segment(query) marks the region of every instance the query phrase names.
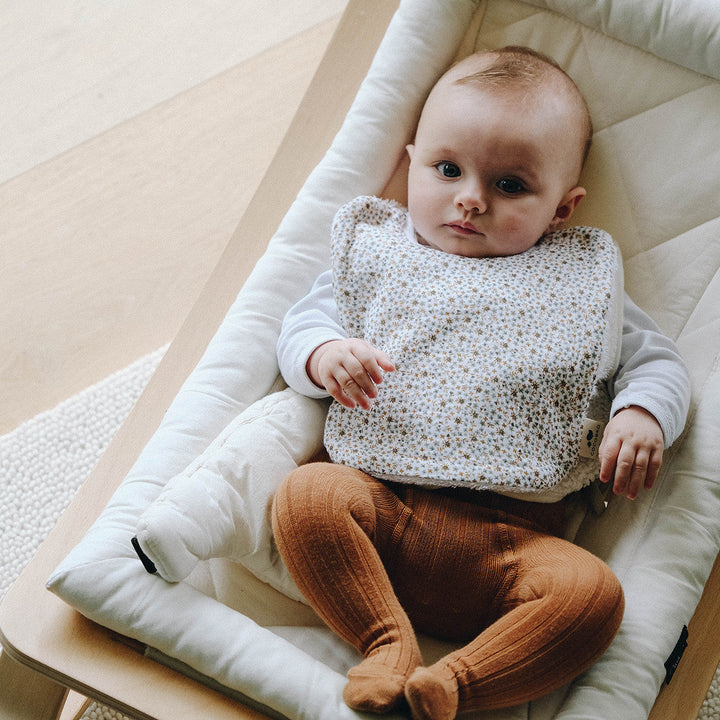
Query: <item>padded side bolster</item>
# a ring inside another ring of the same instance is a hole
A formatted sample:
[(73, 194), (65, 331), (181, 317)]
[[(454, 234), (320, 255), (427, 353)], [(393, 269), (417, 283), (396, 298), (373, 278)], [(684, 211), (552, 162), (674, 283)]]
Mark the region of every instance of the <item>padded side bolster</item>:
[(261, 579), (297, 600), (303, 599), (282, 564), (274, 546), (269, 514), (274, 493), (286, 475), (321, 451), (327, 401), (307, 398), (288, 388), (261, 399), (239, 415), (196, 461), (183, 472), (171, 479), (159, 496), (141, 515), (137, 527), (137, 541), (162, 578), (174, 583), (188, 576), (199, 560), (224, 557), (243, 564)]

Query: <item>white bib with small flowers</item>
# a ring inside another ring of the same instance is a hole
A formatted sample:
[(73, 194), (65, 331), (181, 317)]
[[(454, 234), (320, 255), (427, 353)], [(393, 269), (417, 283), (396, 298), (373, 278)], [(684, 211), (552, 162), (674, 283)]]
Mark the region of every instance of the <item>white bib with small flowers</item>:
[(537, 245), (519, 255), (473, 259), (445, 253), (421, 244), (408, 235), (407, 211), (397, 203), (363, 196), (341, 208), (334, 223), (332, 251), (334, 294), (342, 324), (351, 337), (361, 337), (389, 354), (397, 369), (386, 374), (370, 411), (345, 408), (334, 401), (326, 422), (325, 445), (334, 462), (360, 468), (376, 478), (432, 486), (453, 486), (489, 490), (534, 501), (552, 502), (590, 483), (598, 473), (598, 461), (579, 456), (587, 417), (602, 421), (610, 405), (605, 384), (618, 365), (622, 314), (622, 270), (618, 250), (607, 232), (582, 226), (545, 235)]

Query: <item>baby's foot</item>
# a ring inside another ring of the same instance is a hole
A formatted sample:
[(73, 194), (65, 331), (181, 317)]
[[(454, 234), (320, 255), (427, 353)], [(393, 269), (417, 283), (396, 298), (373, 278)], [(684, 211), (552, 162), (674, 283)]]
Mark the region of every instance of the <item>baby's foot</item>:
[(343, 699), (348, 706), (356, 710), (381, 714), (388, 713), (396, 709), (404, 697), (404, 690), (407, 676), (390, 672), (387, 668), (378, 667), (374, 668), (363, 668), (362, 664), (348, 671), (349, 681), (343, 691)]
[(424, 667), (418, 667), (406, 682), (404, 694), (410, 707), (413, 720), (453, 720), (457, 714), (458, 706), (458, 685), (454, 676), (446, 678)]
[(393, 643), (377, 648), (361, 663), (348, 672), (349, 681), (343, 692), (343, 698), (348, 706), (357, 710), (382, 714), (390, 712), (398, 707), (404, 700), (404, 693), (406, 681), (413, 671), (423, 663), (417, 645), (413, 642), (410, 647), (399, 643)]

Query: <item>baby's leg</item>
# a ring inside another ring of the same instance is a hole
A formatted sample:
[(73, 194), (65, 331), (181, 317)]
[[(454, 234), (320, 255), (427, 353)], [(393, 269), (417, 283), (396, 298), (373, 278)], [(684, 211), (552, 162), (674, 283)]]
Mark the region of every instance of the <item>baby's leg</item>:
[(348, 673), (349, 682), (344, 691), (345, 702), (355, 709), (387, 713), (403, 700), (405, 680), (422, 661), (412, 626), (396, 596), (374, 543), (390, 536), (406, 514), (403, 504), (386, 486), (358, 470), (328, 463), (315, 463), (298, 468), (287, 477), (277, 493), (273, 507), (273, 528), (278, 548), (293, 578), (307, 600), (324, 621), (341, 637), (357, 648), (366, 659)]
[(580, 548), (556, 537), (518, 525), (508, 524), (508, 535), (515, 557), (517, 573), (514, 583), (506, 596), (502, 616), (467, 645), (428, 668), (418, 668), (408, 681), (405, 692), (416, 720), (451, 720), (457, 713), (472, 709), (491, 709), (509, 706), (535, 699), (567, 683), (595, 662), (608, 646), (619, 628), (624, 606), (622, 590), (616, 577), (602, 561)]

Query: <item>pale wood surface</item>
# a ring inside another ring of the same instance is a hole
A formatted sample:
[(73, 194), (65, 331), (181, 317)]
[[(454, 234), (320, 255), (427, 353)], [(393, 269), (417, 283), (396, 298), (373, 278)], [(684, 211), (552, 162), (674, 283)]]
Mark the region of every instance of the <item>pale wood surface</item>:
[[(78, 0), (0, 0), (0, 135), (0, 183), (10, 179), (82, 143), (227, 70), (342, 12), (346, 0), (215, 0), (206, 3), (171, 0), (125, 0), (121, 3)], [(313, 68), (312, 48), (307, 63), (310, 74)], [(279, 108), (278, 100), (271, 107)]]
[(171, 340), (203, 287), (269, 164), (297, 108), (344, 7), (344, 0), (267, 3), (253, 0), (200, 3), (122, 3), (40, 2), (16, 3), (0, 0), (0, 231), (0, 435)]
[(59, 718), (59, 720), (79, 720), (93, 701), (75, 692), (71, 691), (68, 695)]
[(3, 682), (0, 694), (0, 716), (5, 720), (57, 720), (65, 702), (67, 689), (45, 677), (41, 677), (3, 652), (0, 656), (0, 676)]

